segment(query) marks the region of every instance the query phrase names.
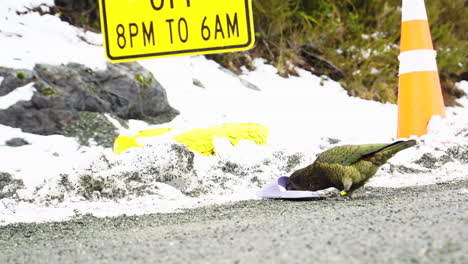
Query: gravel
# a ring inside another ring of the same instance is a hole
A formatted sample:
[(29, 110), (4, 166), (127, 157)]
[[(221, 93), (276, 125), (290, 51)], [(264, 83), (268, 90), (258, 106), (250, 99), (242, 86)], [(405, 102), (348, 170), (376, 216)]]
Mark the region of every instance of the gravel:
[(321, 200), (297, 201), (271, 200), (254, 200), (187, 210), (178, 213), (98, 218), (91, 216), (81, 216), (69, 222), (33, 224), (16, 224), (0, 227), (0, 263), (347, 263), (468, 263), (468, 180), (443, 184), (402, 188), (376, 188), (366, 187), (356, 193), (353, 200), (341, 200), (331, 197)]

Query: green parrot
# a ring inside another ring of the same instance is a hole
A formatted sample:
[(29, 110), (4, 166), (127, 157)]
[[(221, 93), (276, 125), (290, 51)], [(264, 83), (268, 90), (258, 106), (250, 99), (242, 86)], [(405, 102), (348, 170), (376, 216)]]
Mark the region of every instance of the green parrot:
[(415, 140), (408, 140), (406, 141), (399, 141), (389, 144), (346, 145), (334, 147), (321, 153), (312, 164), (296, 171), (289, 177), (289, 185), (295, 190), (307, 190), (314, 191), (334, 187), (341, 191), (340, 196), (346, 196), (350, 198), (355, 190), (361, 187), (377, 172), (378, 168), (386, 162), (398, 152), (417, 144)]

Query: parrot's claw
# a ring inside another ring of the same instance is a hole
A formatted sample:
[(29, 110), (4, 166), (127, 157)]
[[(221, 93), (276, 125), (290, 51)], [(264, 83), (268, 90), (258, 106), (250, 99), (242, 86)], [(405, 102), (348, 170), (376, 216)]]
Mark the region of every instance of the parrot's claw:
[(350, 192), (343, 191), (339, 193), (337, 197), (338, 200), (345, 200), (352, 199), (351, 192)]

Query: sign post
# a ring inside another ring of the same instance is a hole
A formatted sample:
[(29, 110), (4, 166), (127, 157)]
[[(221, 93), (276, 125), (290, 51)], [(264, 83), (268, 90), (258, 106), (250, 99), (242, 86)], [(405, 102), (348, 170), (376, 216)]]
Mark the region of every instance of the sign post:
[(160, 57), (214, 53), (245, 50), (250, 49), (254, 43), (254, 33), (251, 0), (232, 0), (228, 1), (212, 0), (99, 0), (101, 23), (101, 28), (104, 40), (105, 53), (110, 62), (120, 62)]

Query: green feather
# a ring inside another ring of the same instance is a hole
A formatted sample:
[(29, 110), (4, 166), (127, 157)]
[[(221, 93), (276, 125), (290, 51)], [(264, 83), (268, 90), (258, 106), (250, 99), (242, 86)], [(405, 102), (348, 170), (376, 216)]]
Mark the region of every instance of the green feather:
[(411, 140), (409, 141), (399, 141), (389, 144), (375, 144), (353, 145), (345, 145), (336, 147), (328, 150), (322, 153), (317, 157), (317, 161), (325, 163), (335, 164), (339, 164), (343, 166), (347, 166), (351, 165), (364, 158), (378, 152), (383, 151), (392, 151), (392, 155), (393, 154), (401, 150), (414, 145), (415, 141)]
[(318, 156), (315, 162), (292, 173), (289, 179), (289, 181), (293, 188), (297, 190), (310, 190), (314, 191), (331, 187), (346, 191), (346, 196), (351, 196), (353, 191), (364, 185), (377, 171), (379, 167), (398, 152), (415, 145), (416, 140), (408, 140), (406, 141), (399, 141), (388, 144), (378, 144), (350, 145), (338, 146), (325, 151)]
[(358, 161), (363, 157), (373, 153), (380, 150), (390, 144), (367, 144), (365, 145), (345, 145), (336, 147), (328, 150), (322, 153), (317, 157), (317, 161), (325, 163), (335, 164), (339, 164), (343, 166), (348, 166)]

